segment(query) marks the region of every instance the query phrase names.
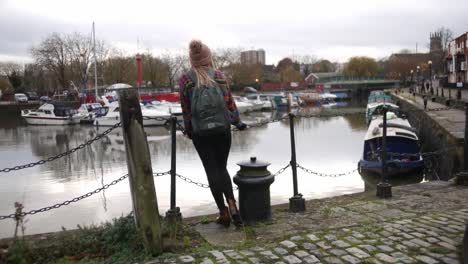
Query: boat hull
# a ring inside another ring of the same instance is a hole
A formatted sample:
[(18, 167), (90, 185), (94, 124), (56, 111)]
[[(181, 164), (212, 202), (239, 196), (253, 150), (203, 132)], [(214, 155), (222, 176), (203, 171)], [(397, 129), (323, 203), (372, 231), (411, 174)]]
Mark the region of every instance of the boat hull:
[(72, 125), (80, 123), (80, 118), (78, 117), (49, 117), (37, 117), (23, 116), (23, 117), (26, 121), (28, 125), (59, 125), (57, 126), (66, 125)]
[[(117, 117), (108, 118), (104, 117), (98, 118), (95, 119), (94, 124), (95, 126), (106, 127), (111, 127), (117, 124), (120, 120), (119, 116), (115, 116)], [(168, 122), (165, 120), (147, 119), (143, 119), (143, 125), (144, 127), (155, 126), (162, 126), (166, 124)], [(166, 117), (160, 117), (166, 119), (170, 118), (168, 116)]]
[[(424, 160), (410, 161), (403, 162), (401, 161), (388, 161), (387, 174), (389, 176), (395, 176), (404, 175), (421, 172), (424, 167)], [(382, 175), (382, 162), (378, 161), (369, 161), (361, 159), (358, 164), (359, 172), (362, 173), (370, 173), (375, 174)]]

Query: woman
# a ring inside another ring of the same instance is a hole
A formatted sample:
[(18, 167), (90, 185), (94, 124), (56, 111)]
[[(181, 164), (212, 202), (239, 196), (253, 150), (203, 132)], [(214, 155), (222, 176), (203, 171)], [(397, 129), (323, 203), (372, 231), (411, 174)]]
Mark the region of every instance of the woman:
[[(210, 49), (199, 40), (191, 40), (189, 47), (189, 51), (191, 67), (190, 71), (182, 75), (179, 81), (180, 90), (179, 91), (185, 126), (185, 135), (192, 140), (203, 164), (208, 180), (212, 194), (219, 210), (219, 215), (217, 223), (228, 227), (232, 221), (238, 227), (243, 225), (233, 193), (231, 178), (226, 168), (231, 144), (231, 124), (242, 130), (246, 128), (245, 124), (241, 122), (238, 111), (225, 79), (223, 73), (215, 68)], [(225, 197), (228, 207), (224, 202)]]

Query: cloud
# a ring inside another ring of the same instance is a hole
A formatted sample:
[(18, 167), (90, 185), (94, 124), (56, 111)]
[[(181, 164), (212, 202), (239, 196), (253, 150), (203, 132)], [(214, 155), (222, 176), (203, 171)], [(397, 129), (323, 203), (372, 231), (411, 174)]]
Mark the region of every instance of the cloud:
[(70, 33), (76, 31), (86, 34), (90, 34), (92, 20), (96, 21), (96, 33), (98, 38), (130, 52), (137, 52), (137, 38), (141, 48), (158, 52), (185, 49), (191, 38), (199, 38), (213, 47), (229, 47), (262, 48), (266, 50), (268, 63), (274, 63), (283, 57), (293, 54), (313, 54), (342, 62), (355, 55), (367, 55), (377, 57), (389, 56), (391, 52), (404, 48), (413, 49), (417, 42), (421, 51), (429, 41), (429, 33), (441, 26), (451, 28), (457, 36), (467, 31), (468, 19), (468, 1), (450, 0), (443, 2), (432, 0), (422, 3), (415, 1), (411, 2), (400, 0), (364, 0), (348, 1), (330, 0), (318, 2), (314, 1), (291, 0), (286, 2), (240, 0), (236, 1), (184, 1), (180, 0), (164, 1), (147, 1), (133, 0), (99, 1), (83, 0), (78, 4), (71, 5), (68, 1), (45, 0), (41, 1), (15, 0), (2, 0), (0, 7), (0, 58), (28, 57), (30, 48), (35, 45), (52, 32)]

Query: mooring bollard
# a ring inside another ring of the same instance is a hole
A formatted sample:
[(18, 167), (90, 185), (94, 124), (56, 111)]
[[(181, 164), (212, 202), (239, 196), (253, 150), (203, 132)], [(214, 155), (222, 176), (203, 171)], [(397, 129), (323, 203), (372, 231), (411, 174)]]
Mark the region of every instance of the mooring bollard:
[(383, 110), (383, 125), (382, 148), (381, 152), (382, 168), (382, 175), (381, 180), (377, 185), (377, 191), (376, 196), (380, 198), (391, 198), (392, 196), (392, 191), (391, 189), (392, 187), (387, 178), (387, 146), (386, 142), (387, 138), (387, 111), (388, 111), (386, 107), (384, 107)]
[(233, 180), (235, 184), (239, 186), (239, 205), (240, 213), (245, 224), (254, 224), (261, 221), (267, 221), (271, 220), (271, 206), (269, 186), (274, 182), (274, 176), (267, 169), (270, 163), (256, 160), (256, 157), (251, 157), (249, 161), (242, 161), (236, 164), (240, 166), (240, 169), (234, 177)]
[(465, 103), (465, 123), (464, 144), (464, 171), (460, 172), (456, 174), (456, 179), (455, 181), (457, 185), (463, 185), (468, 186), (468, 103)]
[(170, 173), (171, 177), (171, 184), (170, 205), (170, 209), (166, 213), (166, 219), (170, 221), (182, 221), (182, 216), (180, 212), (180, 208), (176, 206), (176, 141), (177, 119), (175, 116), (171, 116), (170, 120), (171, 128), (171, 169)]
[(289, 200), (289, 212), (301, 212), (305, 211), (305, 199), (301, 196), (303, 195), (298, 192), (297, 173), (296, 152), (295, 148), (294, 119), (294, 113), (289, 113), (290, 128), (291, 150), (291, 163), (290, 163), (292, 171), (293, 181), (293, 189), (294, 195)]

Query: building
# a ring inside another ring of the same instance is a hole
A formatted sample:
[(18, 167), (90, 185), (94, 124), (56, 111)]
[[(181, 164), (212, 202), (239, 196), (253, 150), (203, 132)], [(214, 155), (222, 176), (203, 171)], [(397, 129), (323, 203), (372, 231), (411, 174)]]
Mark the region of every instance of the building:
[(250, 50), (241, 52), (241, 64), (252, 65), (252, 64), (256, 64), (265, 65), (265, 50), (261, 49), (257, 50)]
[(468, 32), (461, 35), (453, 40), (449, 44), (448, 50), (446, 58), (448, 78), (448, 83), (453, 86), (459, 82), (468, 83)]
[(428, 62), (431, 61), (432, 63), (432, 73), (442, 73), (444, 69), (444, 52), (442, 46), (442, 37), (440, 33), (430, 33), (430, 48), (429, 53), (396, 53), (392, 54), (389, 58), (389, 75), (394, 78), (401, 78), (409, 75), (411, 70), (412, 70), (416, 73), (417, 66), (420, 66), (421, 70), (420, 76), (429, 76), (428, 67)]

